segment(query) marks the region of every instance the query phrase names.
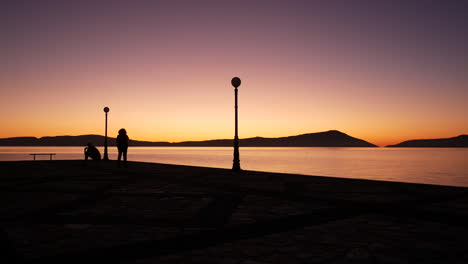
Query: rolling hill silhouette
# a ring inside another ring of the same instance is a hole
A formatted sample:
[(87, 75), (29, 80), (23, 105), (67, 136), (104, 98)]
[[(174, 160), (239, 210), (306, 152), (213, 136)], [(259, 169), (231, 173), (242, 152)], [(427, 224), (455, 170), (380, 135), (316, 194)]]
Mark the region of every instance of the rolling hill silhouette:
[[(336, 130), (330, 130), (330, 131), (275, 138), (254, 137), (252, 138), (240, 139), (240, 145), (244, 147), (375, 147), (377, 146), (360, 139), (355, 138)], [(80, 136), (62, 136), (37, 138), (33, 137), (17, 137), (0, 139), (0, 146), (84, 146), (91, 141), (94, 145), (99, 146), (103, 145), (104, 137), (99, 135), (82, 135)], [(202, 147), (207, 146), (213, 146), (220, 147), (233, 145), (233, 139), (220, 139), (218, 140), (196, 141), (188, 141), (175, 143), (165, 142), (157, 142), (130, 140), (130, 146), (198, 146)], [(115, 146), (115, 138), (108, 137), (108, 146)]]
[(387, 147), (431, 147), (454, 148), (464, 148), (468, 147), (468, 135), (461, 135), (459, 136), (450, 138), (434, 139), (427, 139), (411, 140), (402, 142), (398, 144), (386, 146)]
[[(89, 142), (90, 142), (97, 146), (102, 146), (104, 142), (104, 136), (98, 135), (81, 135), (77, 136), (66, 136), (44, 137), (40, 138), (30, 137), (20, 137), (6, 138), (0, 139), (0, 145), (3, 146), (85, 146)], [(171, 146), (171, 143), (167, 142), (154, 142), (142, 141), (130, 140), (130, 144), (133, 146)], [(108, 137), (108, 146), (116, 146), (116, 138)]]

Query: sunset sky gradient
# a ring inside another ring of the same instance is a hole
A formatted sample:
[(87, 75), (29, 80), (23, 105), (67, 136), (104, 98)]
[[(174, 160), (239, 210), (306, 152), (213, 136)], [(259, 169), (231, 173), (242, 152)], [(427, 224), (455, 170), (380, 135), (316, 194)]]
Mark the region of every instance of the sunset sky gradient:
[(104, 134), (104, 107), (109, 106), (109, 136), (116, 136), (118, 129), (125, 127), (131, 139), (157, 141), (176, 141), (232, 138), (234, 134), (234, 92), (229, 80), (237, 75), (243, 80), (239, 90), (239, 136), (243, 138), (256, 136), (273, 137), (294, 135), (335, 129), (382, 146), (410, 139), (450, 137), (468, 133), (468, 5), (462, 1), (273, 1), (55, 1), (9, 1), (0, 8), (0, 102), (1, 124), (0, 137)]

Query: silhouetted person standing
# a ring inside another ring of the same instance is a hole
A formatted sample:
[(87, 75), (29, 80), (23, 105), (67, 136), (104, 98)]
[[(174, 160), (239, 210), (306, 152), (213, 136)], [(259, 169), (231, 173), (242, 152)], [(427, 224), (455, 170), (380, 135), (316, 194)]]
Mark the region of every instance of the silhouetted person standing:
[(118, 167), (120, 167), (121, 159), (123, 154), (124, 166), (125, 167), (127, 167), (127, 153), (129, 138), (125, 129), (123, 128), (119, 130), (119, 134), (117, 137), (116, 141), (118, 149)]
[(93, 143), (88, 143), (84, 150), (85, 160), (89, 160), (87, 159), (90, 158), (93, 160), (97, 160), (95, 161), (101, 160), (101, 155), (99, 151), (96, 147), (91, 144)]

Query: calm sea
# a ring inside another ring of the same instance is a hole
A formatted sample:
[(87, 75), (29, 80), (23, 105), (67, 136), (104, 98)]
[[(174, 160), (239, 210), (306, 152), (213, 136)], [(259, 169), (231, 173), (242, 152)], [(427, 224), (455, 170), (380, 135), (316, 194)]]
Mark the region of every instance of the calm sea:
[[(422, 183), (458, 186), (468, 187), (468, 148), (456, 148), (364, 148), (266, 148), (246, 147), (240, 149), (241, 169), (252, 170), (338, 177)], [(129, 147), (128, 160), (224, 168), (232, 168), (232, 148), (226, 147)], [(0, 160), (33, 160), (29, 153), (57, 153), (54, 159), (60, 160), (77, 159), (83, 159), (83, 147), (0, 147)], [(117, 155), (115, 147), (109, 147), (109, 159), (116, 159)], [(36, 159), (49, 159), (49, 156), (41, 156)], [(99, 147), (102, 154), (103, 147)]]

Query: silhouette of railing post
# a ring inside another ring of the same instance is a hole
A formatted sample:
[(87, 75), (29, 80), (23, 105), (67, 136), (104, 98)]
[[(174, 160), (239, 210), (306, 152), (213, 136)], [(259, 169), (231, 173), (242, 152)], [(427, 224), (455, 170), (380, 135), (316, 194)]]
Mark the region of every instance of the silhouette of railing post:
[(235, 87), (235, 127), (234, 148), (234, 155), (232, 171), (239, 171), (241, 170), (240, 166), (239, 149), (238, 127), (238, 89), (236, 89), (240, 86), (241, 82), (240, 78), (236, 77), (234, 77), (231, 81), (232, 86)]
[(109, 160), (108, 155), (108, 148), (107, 131), (107, 126), (108, 116), (109, 108), (107, 107), (104, 108), (105, 116), (105, 134), (104, 149), (104, 153), (103, 160), (107, 161)]

